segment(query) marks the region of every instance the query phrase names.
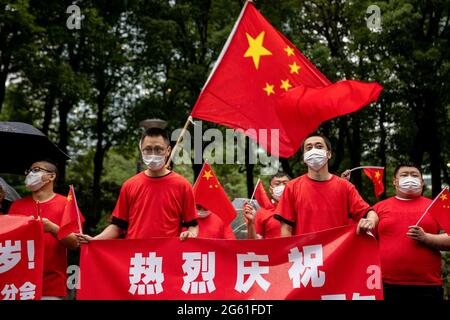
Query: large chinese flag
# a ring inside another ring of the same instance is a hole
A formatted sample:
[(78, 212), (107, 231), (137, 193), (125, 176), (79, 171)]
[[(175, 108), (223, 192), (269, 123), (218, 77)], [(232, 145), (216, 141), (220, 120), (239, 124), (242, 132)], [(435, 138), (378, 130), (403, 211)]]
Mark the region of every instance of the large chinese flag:
[(439, 224), (442, 229), (448, 234), (450, 235), (450, 194), (448, 188), (445, 188), (436, 198), (431, 206), (428, 211)]
[(209, 164), (205, 162), (194, 186), (194, 195), (196, 203), (213, 212), (223, 220), (226, 225), (233, 221), (237, 214), (235, 209), (226, 194), (223, 188), (214, 173)]
[(268, 210), (273, 208), (275, 207), (273, 203), (271, 201), (264, 188), (260, 179), (258, 179), (257, 185), (256, 187), (254, 196), (258, 203), (261, 207)]
[(70, 185), (70, 189), (67, 198), (67, 203), (62, 217), (61, 224), (60, 228), (56, 237), (60, 240), (72, 233), (78, 233), (82, 232), (82, 224), (85, 220), (83, 216), (79, 211), (75, 196), (74, 190), (72, 185)]
[(374, 190), (376, 198), (378, 198), (384, 191), (383, 174), (384, 176), (384, 167), (376, 167), (372, 168), (363, 168), (364, 173), (372, 180), (374, 186)]
[(274, 156), (291, 157), (299, 148), (304, 138), (318, 127), (322, 122), (357, 110), (377, 99), (382, 87), (376, 83), (365, 83), (357, 81), (343, 81), (333, 84), (288, 40), (272, 26), (255, 8), (251, 3), (247, 2), (244, 7), (212, 72), (200, 94), (191, 114), (192, 117), (214, 122), (236, 129), (244, 130), (245, 134), (256, 141)]

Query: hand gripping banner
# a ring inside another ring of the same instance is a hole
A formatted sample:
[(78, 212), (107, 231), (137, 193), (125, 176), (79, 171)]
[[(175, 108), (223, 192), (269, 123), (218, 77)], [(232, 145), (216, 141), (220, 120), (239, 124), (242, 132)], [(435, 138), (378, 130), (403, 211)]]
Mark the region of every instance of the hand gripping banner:
[(78, 292), (78, 299), (152, 299), (183, 300), (196, 299), (235, 300), (250, 299), (265, 300), (269, 299), (348, 300), (368, 300), (383, 299), (379, 255), (376, 239), (367, 235), (356, 235), (354, 225), (291, 237), (262, 240), (233, 240), (189, 239), (183, 242), (176, 238), (168, 239), (164, 238), (143, 240), (101, 240), (93, 241), (82, 247), (80, 264), (81, 286)]

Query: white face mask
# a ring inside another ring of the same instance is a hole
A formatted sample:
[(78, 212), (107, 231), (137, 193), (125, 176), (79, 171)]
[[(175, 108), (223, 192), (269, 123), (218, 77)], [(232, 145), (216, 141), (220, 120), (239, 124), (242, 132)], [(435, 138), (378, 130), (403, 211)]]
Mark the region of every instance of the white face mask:
[(143, 161), (149, 169), (153, 171), (157, 171), (164, 167), (165, 161), (165, 156), (157, 155), (142, 155), (142, 157)]
[(205, 218), (211, 214), (211, 212), (207, 210), (197, 210), (198, 216), (200, 218)]
[(31, 172), (26, 176), (25, 183), (26, 187), (33, 192), (39, 190), (46, 182), (43, 181), (42, 178), (45, 173), (41, 171), (39, 172)]
[(406, 194), (410, 194), (413, 195), (417, 194), (421, 194), (422, 190), (421, 180), (419, 178), (413, 177), (407, 176), (409, 177), (400, 177), (399, 180), (399, 187), (400, 191)]
[(304, 153), (304, 160), (308, 167), (309, 167), (315, 171), (317, 171), (321, 169), (328, 160), (327, 153), (327, 151), (323, 149), (319, 149), (313, 148), (312, 149)]
[(272, 188), (273, 197), (277, 202), (280, 199), (285, 188), (285, 185), (283, 184)]

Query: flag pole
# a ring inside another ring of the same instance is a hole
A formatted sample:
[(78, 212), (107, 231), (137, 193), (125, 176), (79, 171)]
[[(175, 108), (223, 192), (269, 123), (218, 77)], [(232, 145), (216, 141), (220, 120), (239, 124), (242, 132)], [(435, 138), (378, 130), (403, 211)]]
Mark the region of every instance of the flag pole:
[(173, 148), (169, 158), (166, 164), (167, 169), (169, 167), (170, 167), (172, 161), (179, 144), (180, 144), (182, 138), (186, 132), (189, 125), (192, 121), (192, 116), (189, 116), (178, 138), (174, 147)]
[(260, 178), (258, 178), (258, 180), (253, 191), (253, 193), (251, 197), (250, 201), (251, 203), (253, 199), (257, 189), (258, 185), (260, 182)]
[(447, 189), (449, 188), (447, 187), (443, 189), (435, 198), (432, 202), (427, 208), (421, 217), (415, 225), (415, 226), (419, 226), (418, 225), (424, 217), (428, 212), (429, 210), (432, 206), (438, 199), (443, 192)]
[(80, 232), (80, 234), (83, 234), (81, 221), (80, 216), (78, 205), (76, 198), (75, 192), (73, 186), (74, 185), (70, 185), (75, 203), (76, 208), (77, 212), (77, 216), (78, 224)]
[(358, 166), (360, 167), (356, 167), (352, 169), (350, 169), (350, 173), (351, 172), (355, 170), (367, 168), (379, 169), (383, 169), (385, 167), (379, 166)]

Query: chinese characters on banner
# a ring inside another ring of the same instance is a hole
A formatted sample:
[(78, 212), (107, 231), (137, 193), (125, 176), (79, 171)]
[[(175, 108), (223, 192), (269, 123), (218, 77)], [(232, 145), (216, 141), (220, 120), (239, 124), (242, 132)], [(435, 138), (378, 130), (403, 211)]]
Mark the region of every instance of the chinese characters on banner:
[(354, 226), (346, 226), (315, 233), (286, 238), (262, 240), (228, 240), (190, 239), (182, 243), (177, 239), (117, 240), (93, 241), (81, 250), (81, 287), (78, 293), (78, 299), (218, 299), (303, 299), (326, 300), (335, 299), (346, 300), (366, 300), (383, 299), (380, 264), (376, 239), (366, 236), (356, 236)]
[(0, 216), (0, 300), (40, 300), (42, 292), (43, 268), (43, 261), (44, 249), (42, 224), (32, 217), (10, 216)]

